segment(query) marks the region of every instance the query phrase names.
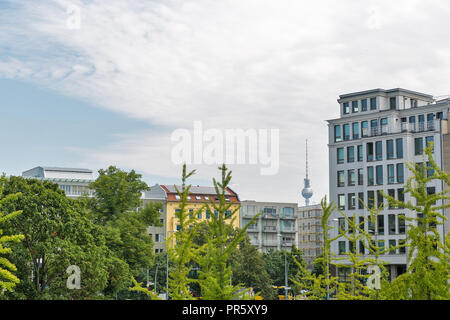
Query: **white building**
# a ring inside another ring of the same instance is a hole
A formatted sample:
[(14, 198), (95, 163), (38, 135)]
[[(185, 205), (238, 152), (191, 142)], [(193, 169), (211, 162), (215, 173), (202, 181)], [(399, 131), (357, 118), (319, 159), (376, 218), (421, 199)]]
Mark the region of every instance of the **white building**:
[(93, 172), (89, 169), (70, 168), (48, 167), (42, 167), (40, 166), (23, 172), (21, 177), (27, 178), (31, 178), (50, 181), (58, 184), (59, 188), (65, 191), (65, 192), (68, 197), (75, 198), (85, 194), (92, 196), (92, 191), (88, 187), (89, 184), (94, 181)]
[(322, 206), (319, 204), (316, 205), (312, 205), (300, 207), (297, 208), (298, 239), (298, 243), (297, 247), (302, 250), (303, 254), (302, 258), (306, 263), (308, 269), (313, 270), (314, 260), (322, 254), (323, 248), (323, 229), (321, 225), (321, 221), (323, 214)]
[[(379, 246), (392, 247), (405, 241), (407, 228), (402, 217), (413, 215), (407, 210), (386, 207), (380, 214), (376, 226), (368, 226), (367, 217), (368, 213), (360, 203), (359, 198), (370, 206), (382, 205), (383, 200), (380, 190), (399, 199), (408, 201), (408, 195), (403, 195), (403, 187), (409, 176), (405, 163), (423, 163), (423, 150), (430, 142), (434, 142), (434, 159), (442, 169), (450, 168), (450, 142), (447, 126), (447, 116), (450, 105), (450, 99), (437, 101), (430, 95), (403, 89), (394, 89), (388, 90), (377, 89), (368, 91), (340, 95), (339, 103), (341, 114), (340, 118), (328, 121), (329, 131), (329, 175), (330, 201), (334, 201), (342, 211), (351, 216), (355, 213), (359, 222), (363, 222), (366, 229), (374, 227), (376, 229), (375, 236)], [(383, 258), (389, 265), (388, 270), (392, 278), (406, 271), (407, 250), (401, 249), (384, 254)], [(334, 254), (341, 255), (350, 250), (366, 253), (360, 243), (352, 244), (343, 237), (332, 243), (331, 249)], [(335, 211), (329, 222), (345, 227), (345, 221), (339, 212)], [(442, 191), (442, 183), (434, 182), (429, 185), (428, 192), (432, 193)], [(444, 235), (444, 227), (440, 226), (439, 231)]]
[(297, 232), (296, 214), (297, 204), (293, 203), (255, 202), (257, 201), (242, 201), (240, 212), (241, 226), (246, 226), (255, 215), (262, 213), (257, 219), (256, 224), (251, 225), (247, 230), (251, 243), (258, 248), (261, 252), (265, 252), (271, 249), (278, 250), (286, 249), (289, 251), (293, 245), (297, 244)]

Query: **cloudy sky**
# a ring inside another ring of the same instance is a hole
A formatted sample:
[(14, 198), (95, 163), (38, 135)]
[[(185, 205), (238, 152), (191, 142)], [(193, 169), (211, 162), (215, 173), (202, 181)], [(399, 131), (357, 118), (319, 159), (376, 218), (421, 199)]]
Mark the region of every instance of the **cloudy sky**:
[[(309, 139), (310, 169), (315, 204), (328, 192), (327, 120), (339, 117), (339, 107), (336, 100), (340, 94), (370, 89), (402, 87), (438, 96), (449, 94), (450, 58), (450, 2), (446, 0), (399, 0), (395, 1), (325, 0), (308, 1), (296, 0), (106, 0), (50, 0), (0, 0), (0, 95), (1, 145), (0, 170), (14, 175), (37, 165), (101, 168), (112, 164), (125, 169), (133, 168), (142, 173), (148, 184), (177, 182), (181, 169), (171, 161), (171, 133), (180, 128), (192, 130), (194, 121), (202, 121), (204, 128), (280, 129), (280, 167), (277, 175), (261, 176), (259, 165), (231, 165), (234, 178), (233, 186), (243, 199), (295, 202), (303, 202), (300, 196), (305, 172), (305, 140)], [(192, 183), (208, 185), (217, 172), (215, 165), (191, 165), (198, 173)]]

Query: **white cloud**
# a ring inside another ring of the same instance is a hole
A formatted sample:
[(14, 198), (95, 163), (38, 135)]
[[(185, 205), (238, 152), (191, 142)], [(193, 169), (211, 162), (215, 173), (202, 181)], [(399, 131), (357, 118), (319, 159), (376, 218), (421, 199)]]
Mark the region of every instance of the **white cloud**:
[[(65, 1), (61, 0), (32, 2), (15, 0), (15, 9), (0, 11), (0, 48), (8, 48), (0, 57), (0, 76), (31, 81), (66, 94), (85, 99), (98, 106), (129, 116), (147, 120), (159, 129), (118, 138), (116, 144), (97, 150), (86, 150), (86, 162), (94, 166), (112, 161), (153, 174), (176, 177), (179, 171), (170, 164), (170, 133), (177, 128), (192, 128), (193, 120), (203, 120), (209, 127), (226, 128), (281, 128), (281, 168), (278, 175), (271, 177), (260, 176), (256, 167), (234, 167), (235, 181), (243, 198), (294, 201), (299, 200), (304, 176), (304, 140), (310, 138), (310, 175), (317, 203), (328, 190), (327, 120), (338, 116), (337, 98), (339, 94), (374, 88), (404, 87), (437, 95), (450, 93), (447, 85), (450, 68), (449, 20), (450, 4), (447, 0), (348, 1), (241, 0), (99, 1)], [(67, 7), (77, 4), (81, 9), (80, 29), (67, 29)], [(215, 169), (199, 167), (202, 177), (211, 177)]]

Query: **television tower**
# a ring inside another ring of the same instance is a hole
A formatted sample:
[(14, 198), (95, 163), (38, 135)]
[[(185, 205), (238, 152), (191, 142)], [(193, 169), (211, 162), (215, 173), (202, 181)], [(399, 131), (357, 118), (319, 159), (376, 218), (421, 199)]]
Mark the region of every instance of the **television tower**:
[(313, 195), (313, 191), (311, 187), (310, 182), (308, 175), (308, 140), (306, 140), (306, 177), (304, 180), (304, 187), (302, 191), (302, 195), (305, 199), (305, 205), (309, 207), (309, 203), (310, 199)]

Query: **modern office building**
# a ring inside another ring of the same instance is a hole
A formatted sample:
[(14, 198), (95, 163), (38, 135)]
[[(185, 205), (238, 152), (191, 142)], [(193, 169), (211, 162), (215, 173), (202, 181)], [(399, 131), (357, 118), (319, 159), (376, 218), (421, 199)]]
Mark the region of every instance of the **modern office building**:
[[(436, 100), (430, 95), (398, 88), (389, 90), (378, 89), (341, 95), (338, 101), (340, 108), (340, 118), (328, 121), (329, 131), (329, 171), (330, 201), (334, 201), (341, 210), (350, 216), (356, 215), (359, 222), (363, 223), (366, 230), (373, 232), (379, 247), (390, 248), (405, 242), (407, 225), (402, 217), (414, 214), (408, 210), (388, 207), (382, 196), (380, 190), (402, 201), (410, 200), (409, 195), (404, 193), (404, 185), (410, 175), (405, 163), (423, 163), (424, 159), (422, 155), (424, 148), (432, 142), (434, 146), (434, 160), (443, 169), (450, 169), (450, 139), (447, 122), (450, 103), (448, 99)], [(390, 250), (382, 258), (387, 264), (392, 279), (406, 271), (407, 257), (407, 249)], [(331, 250), (335, 255), (343, 255), (347, 252), (359, 250), (360, 254), (368, 254), (361, 243), (352, 244), (343, 237), (332, 243)], [(367, 217), (368, 213), (359, 200), (371, 207), (386, 205), (379, 215), (376, 226), (368, 225)], [(339, 212), (335, 211), (330, 221), (348, 230), (345, 219)], [(437, 193), (443, 190), (442, 183), (433, 181), (428, 187), (428, 193)], [(439, 226), (439, 230), (443, 236), (449, 229), (444, 230), (444, 226)]]
[(295, 212), (298, 204), (292, 203), (257, 202), (255, 201), (242, 201), (241, 206), (241, 225), (245, 226), (259, 213), (261, 213), (257, 219), (255, 224), (253, 224), (246, 230), (249, 236), (252, 244), (258, 248), (262, 252), (266, 252), (271, 249), (278, 250), (285, 249), (290, 250), (292, 246), (297, 244), (297, 228)]
[(298, 239), (298, 243), (297, 247), (303, 251), (303, 259), (306, 263), (308, 269), (312, 270), (315, 259), (320, 256), (323, 250), (323, 229), (321, 225), (321, 221), (323, 214), (322, 206), (320, 205), (312, 205), (297, 208)]
[(71, 198), (76, 198), (85, 194), (92, 197), (92, 191), (88, 187), (89, 184), (94, 181), (93, 172), (89, 169), (70, 168), (50, 167), (42, 167), (40, 166), (23, 172), (21, 177), (27, 178), (31, 178), (50, 181), (58, 184), (59, 188), (65, 191), (66, 195)]
[[(179, 210), (181, 199), (174, 185), (157, 185), (150, 187), (150, 191), (144, 193), (142, 197), (144, 203), (155, 201), (163, 203), (162, 217), (163, 221), (163, 228), (151, 227), (155, 229), (149, 230), (155, 234), (158, 234), (158, 239), (162, 239), (160, 247), (164, 250), (166, 239), (173, 233), (180, 229), (175, 213)], [(210, 201), (219, 202), (214, 187), (204, 186), (192, 186), (188, 198), (187, 210), (193, 214), (203, 207), (204, 203), (209, 203)], [(234, 228), (240, 228), (239, 210), (240, 202), (238, 194), (231, 189), (227, 187), (225, 195), (226, 202), (231, 204), (228, 214), (237, 209), (236, 218), (233, 223)], [(205, 221), (210, 219), (212, 214), (217, 214), (217, 212), (211, 212), (208, 210), (202, 210), (198, 215), (198, 220)], [(180, 191), (182, 186), (176, 186)]]

